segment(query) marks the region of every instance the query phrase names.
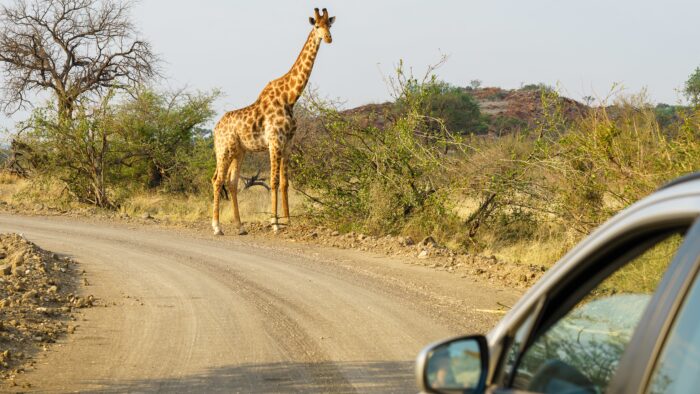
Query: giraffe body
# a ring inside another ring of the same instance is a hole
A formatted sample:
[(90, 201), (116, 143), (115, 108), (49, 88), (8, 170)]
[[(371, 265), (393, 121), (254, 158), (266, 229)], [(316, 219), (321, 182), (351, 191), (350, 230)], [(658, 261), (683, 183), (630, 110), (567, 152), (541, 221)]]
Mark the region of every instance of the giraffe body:
[(322, 16), (315, 8), (315, 18), (310, 18), (310, 23), (314, 26), (301, 52), (289, 72), (280, 78), (269, 82), (252, 105), (226, 113), (218, 122), (214, 130), (214, 144), (217, 163), (215, 173), (212, 180), (214, 195), (212, 226), (215, 234), (222, 234), (219, 222), (219, 204), (221, 188), (226, 181), (230, 189), (235, 223), (240, 235), (245, 233), (240, 220), (237, 197), (238, 183), (241, 163), (246, 152), (257, 152), (268, 150), (270, 155), (271, 223), (276, 232), (279, 228), (277, 209), (277, 191), (281, 190), (283, 214), (289, 224), (288, 183), (287, 179), (290, 142), (295, 134), (296, 126), (293, 111), (294, 105), (301, 95), (308, 81), (322, 40), (328, 43), (332, 41), (329, 29), (336, 17), (329, 17), (325, 8)]

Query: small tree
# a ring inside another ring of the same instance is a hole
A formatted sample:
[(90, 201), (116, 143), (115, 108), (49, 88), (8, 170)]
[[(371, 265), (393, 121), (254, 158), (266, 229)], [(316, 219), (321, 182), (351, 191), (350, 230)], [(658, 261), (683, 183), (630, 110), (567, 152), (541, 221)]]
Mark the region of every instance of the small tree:
[(106, 208), (118, 206), (119, 201), (115, 199), (115, 189), (120, 188), (127, 190), (147, 186), (158, 186), (164, 180), (175, 181), (177, 191), (191, 191), (203, 183), (201, 177), (210, 177), (211, 171), (206, 166), (213, 162), (211, 158), (210, 135), (200, 127), (212, 117), (211, 105), (217, 94), (158, 93), (144, 90), (125, 101), (116, 104), (111, 93), (97, 104), (78, 103), (71, 119), (61, 117), (56, 107), (52, 105), (35, 109), (30, 120), (24, 123), (23, 132), (16, 140), (31, 150), (34, 161), (31, 166), (51, 180), (60, 180), (65, 188), (75, 200)]
[(130, 3), (117, 0), (16, 0), (12, 5), (0, 7), (0, 61), (5, 81), (4, 91), (5, 95), (1, 102), (6, 112), (13, 112), (22, 107), (28, 102), (27, 95), (49, 90), (55, 96), (58, 115), (62, 120), (70, 120), (80, 98), (91, 93), (103, 93), (107, 91), (137, 85), (156, 75), (155, 64), (157, 60), (148, 42), (138, 38), (134, 26), (129, 18)]
[(487, 128), (482, 118), (479, 105), (470, 93), (461, 88), (452, 86), (443, 82), (438, 82), (433, 85), (427, 88), (435, 91), (429, 98), (429, 113), (436, 118), (441, 119), (444, 123), (446, 128), (450, 131), (458, 133), (470, 133), (479, 134), (485, 132)]
[(114, 119), (113, 111), (109, 104), (110, 94), (98, 105), (89, 107), (82, 105), (75, 106), (75, 116), (71, 118), (63, 118), (58, 109), (54, 106), (35, 109), (30, 119), (25, 125), (26, 134), (22, 136), (22, 143), (30, 147), (35, 152), (34, 157), (39, 159), (38, 166), (42, 173), (60, 179), (64, 184), (67, 191), (77, 200), (102, 207), (113, 207), (107, 188), (112, 163), (114, 159), (111, 155), (110, 146), (114, 131), (113, 123)]
[[(195, 156), (193, 150), (200, 140), (210, 132), (200, 127), (214, 115), (212, 107), (213, 102), (219, 95), (218, 91), (204, 94), (192, 94), (182, 91), (171, 93), (161, 93), (148, 90), (142, 90), (135, 94), (133, 99), (123, 104), (117, 114), (118, 121), (115, 126), (120, 137), (120, 146), (114, 148), (122, 151), (120, 160), (122, 164), (130, 168), (130, 178), (150, 188), (160, 187), (165, 180), (171, 180), (171, 188), (180, 191), (193, 188), (192, 181), (185, 173), (187, 167)], [(210, 159), (211, 149), (207, 149), (207, 158)]]
[(689, 77), (684, 86), (683, 93), (693, 106), (700, 106), (700, 67), (698, 67)]

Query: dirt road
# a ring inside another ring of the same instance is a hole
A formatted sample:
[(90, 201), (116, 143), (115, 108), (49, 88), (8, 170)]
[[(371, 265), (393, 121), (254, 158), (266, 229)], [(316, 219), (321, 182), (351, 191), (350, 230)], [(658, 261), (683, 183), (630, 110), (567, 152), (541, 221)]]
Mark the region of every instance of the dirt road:
[(149, 226), (113, 223), (66, 218), (25, 217), (2, 214), (0, 218), (0, 232), (18, 232), (46, 249), (75, 258), (86, 272), (86, 293), (93, 294), (102, 306), (81, 311), (76, 332), (37, 357), (37, 367), (17, 380), (29, 383), (34, 391), (62, 392), (414, 392), (413, 359), (426, 343), (457, 333), (486, 331), (500, 316), (487, 311), (500, 308), (497, 303), (512, 305), (518, 292), (487, 287), (458, 276), (370, 254), (243, 237), (216, 238), (202, 233)]

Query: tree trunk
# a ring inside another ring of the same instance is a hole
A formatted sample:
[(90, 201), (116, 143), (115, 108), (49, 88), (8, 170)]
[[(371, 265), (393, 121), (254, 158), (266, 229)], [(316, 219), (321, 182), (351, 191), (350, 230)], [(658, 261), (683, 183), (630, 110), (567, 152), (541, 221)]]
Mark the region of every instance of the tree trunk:
[(159, 187), (162, 183), (163, 179), (163, 175), (161, 171), (155, 164), (151, 163), (148, 169), (148, 188), (154, 188)]
[(73, 114), (75, 106), (75, 100), (71, 98), (63, 96), (59, 96), (58, 99), (57, 108), (59, 119), (59, 124), (63, 125), (67, 122), (71, 121), (73, 118)]

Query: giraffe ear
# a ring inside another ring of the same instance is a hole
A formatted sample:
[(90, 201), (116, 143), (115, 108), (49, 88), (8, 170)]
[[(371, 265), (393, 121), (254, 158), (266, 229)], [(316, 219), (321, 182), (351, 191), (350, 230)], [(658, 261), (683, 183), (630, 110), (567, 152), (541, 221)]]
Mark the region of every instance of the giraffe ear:
[(336, 17), (334, 15), (332, 18), (331, 16), (328, 20), (329, 22), (329, 26), (333, 24), (335, 20)]
[(314, 18), (313, 17), (309, 17), (309, 21), (311, 25), (315, 25), (315, 23), (316, 23)]

